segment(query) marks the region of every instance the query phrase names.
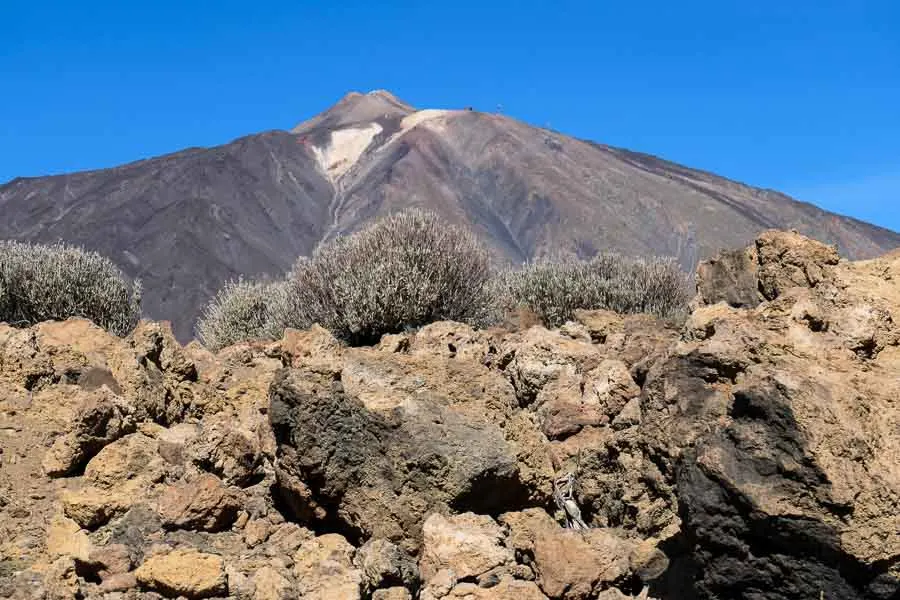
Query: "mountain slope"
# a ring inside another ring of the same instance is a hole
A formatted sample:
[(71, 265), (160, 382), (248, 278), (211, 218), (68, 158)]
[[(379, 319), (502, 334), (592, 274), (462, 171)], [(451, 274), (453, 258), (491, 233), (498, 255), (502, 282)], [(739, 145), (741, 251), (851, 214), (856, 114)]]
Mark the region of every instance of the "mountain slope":
[(358, 229), (373, 218), (409, 206), (429, 207), (452, 221), (471, 225), (503, 260), (517, 262), (543, 256), (588, 256), (606, 248), (634, 255), (673, 254), (687, 268), (721, 248), (744, 245), (765, 228), (795, 228), (805, 234), (836, 245), (849, 258), (868, 258), (900, 245), (900, 234), (827, 212), (772, 191), (760, 190), (646, 155), (575, 139), (500, 116), (470, 111), (416, 110), (385, 91), (349, 95), (329, 110), (289, 131), (274, 131), (248, 136), (218, 147), (191, 149), (110, 169), (39, 178), (16, 179), (0, 187), (0, 239), (75, 242), (109, 255), (130, 275), (143, 278), (146, 315), (171, 320), (179, 339), (188, 340), (201, 306), (225, 280), (238, 276), (281, 275), (299, 254), (309, 254), (323, 240)]

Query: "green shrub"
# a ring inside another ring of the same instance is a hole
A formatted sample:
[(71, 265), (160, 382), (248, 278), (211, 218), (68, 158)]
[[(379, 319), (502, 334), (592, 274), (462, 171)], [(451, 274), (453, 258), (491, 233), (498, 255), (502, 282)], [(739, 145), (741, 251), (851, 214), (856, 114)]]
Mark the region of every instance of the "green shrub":
[(556, 327), (573, 318), (575, 309), (606, 309), (621, 313), (648, 313), (664, 318), (676, 317), (685, 311), (690, 295), (688, 279), (672, 259), (631, 259), (615, 254), (602, 254), (588, 261), (534, 263), (502, 273), (490, 285), (491, 291), (502, 310), (507, 312), (521, 306), (533, 312), (547, 327)]
[(140, 317), (140, 282), (131, 281), (108, 259), (94, 252), (63, 244), (45, 245), (0, 240), (0, 320), (15, 326), (28, 326), (47, 320), (64, 320), (71, 317), (84, 317), (117, 335), (125, 335), (133, 329)]
[(491, 276), (489, 253), (468, 230), (445, 223), (432, 213), (414, 210), (392, 215), (357, 233), (337, 239), (321, 247), (312, 258), (302, 258), (294, 265), (290, 278), (294, 323), (317, 323), (333, 332), (335, 336), (352, 344), (376, 343), (383, 334), (394, 333), (441, 320), (452, 320), (479, 324), (489, 317), (491, 303), (483, 288)]
[(205, 308), (196, 326), (196, 332), (200, 340), (211, 350), (217, 351), (224, 347), (243, 341), (280, 339), (284, 331), (284, 323), (291, 317), (287, 307), (287, 286), (285, 282), (251, 282), (240, 279), (225, 284), (210, 301)]

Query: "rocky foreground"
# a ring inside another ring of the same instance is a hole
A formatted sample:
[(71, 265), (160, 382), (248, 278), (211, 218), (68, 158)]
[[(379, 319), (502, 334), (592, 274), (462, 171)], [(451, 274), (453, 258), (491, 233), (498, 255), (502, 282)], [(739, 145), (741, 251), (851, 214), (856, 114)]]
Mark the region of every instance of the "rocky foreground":
[(700, 267), (696, 307), (680, 329), (646, 317), (587, 310), (558, 330), (476, 331), (457, 323), (435, 323), (415, 333), (386, 336), (376, 348), (346, 349), (324, 330), (288, 331), (281, 342), (238, 345), (214, 355), (195, 343), (181, 348), (166, 324), (143, 322), (127, 340), (112, 337), (85, 320), (50, 323), (22, 330), (0, 325), (0, 598), (32, 598), (451, 599), (794, 598), (897, 599), (900, 586), (900, 253), (865, 262), (843, 262), (831, 248), (790, 233), (768, 232), (747, 250), (730, 252)]

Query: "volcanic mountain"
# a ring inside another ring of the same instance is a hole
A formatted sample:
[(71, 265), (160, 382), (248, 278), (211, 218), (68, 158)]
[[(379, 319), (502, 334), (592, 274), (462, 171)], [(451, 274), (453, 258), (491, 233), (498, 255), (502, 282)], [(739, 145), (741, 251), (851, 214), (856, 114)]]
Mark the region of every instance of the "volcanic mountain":
[(291, 129), (256, 133), (213, 148), (194, 148), (109, 169), (35, 178), (18, 178), (0, 186), (0, 239), (77, 243), (111, 257), (128, 274), (144, 281), (144, 313), (151, 318), (171, 320), (179, 339), (189, 340), (202, 306), (228, 278), (282, 275), (299, 255), (310, 255), (321, 242), (357, 229), (378, 216), (409, 206), (429, 208), (453, 222), (470, 225), (502, 261), (516, 263), (544, 257), (589, 256), (606, 249), (633, 255), (672, 255), (687, 269), (722, 248), (743, 246), (767, 228), (792, 229), (834, 245), (850, 259), (869, 258), (900, 246), (900, 234), (828, 212), (775, 191), (759, 189), (644, 154), (569, 137), (503, 116), (471, 110), (417, 110), (385, 91), (349, 94), (327, 111)]

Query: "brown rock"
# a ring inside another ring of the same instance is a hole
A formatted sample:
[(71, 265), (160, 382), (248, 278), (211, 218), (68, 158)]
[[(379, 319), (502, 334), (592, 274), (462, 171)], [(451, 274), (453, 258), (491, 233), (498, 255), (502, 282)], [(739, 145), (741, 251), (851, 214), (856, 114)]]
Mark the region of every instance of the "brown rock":
[(429, 578), (420, 594), (420, 600), (437, 600), (448, 595), (456, 585), (458, 580), (453, 571), (447, 569), (439, 571)]
[(137, 587), (139, 582), (133, 573), (116, 573), (115, 575), (111, 575), (100, 582), (99, 588), (101, 592), (107, 593), (118, 592), (126, 592)]
[[(897, 316), (900, 312), (900, 254), (858, 263), (839, 262), (833, 249), (795, 234), (768, 232), (758, 239), (760, 289), (767, 300), (754, 309), (734, 309), (723, 304), (698, 308), (687, 323), (685, 341), (651, 369), (643, 389), (641, 433), (661, 467), (672, 474), (683, 521), (681, 527), (696, 545), (693, 557), (699, 567), (696, 584), (699, 594), (711, 597), (739, 597), (749, 589), (761, 590), (759, 598), (815, 597), (823, 589), (835, 597), (857, 600), (870, 597), (890, 597), (900, 592), (900, 574), (893, 557), (900, 555), (900, 517), (895, 507), (900, 503), (900, 413), (895, 409), (900, 390)], [(865, 582), (846, 574), (848, 563), (866, 572)]]
[(503, 531), (490, 517), (468, 513), (449, 517), (438, 514), (430, 515), (423, 526), (423, 545), (419, 566), (423, 580), (427, 582), (442, 570), (450, 570), (460, 579), (476, 577), (502, 564), (515, 562), (512, 552), (502, 544)]
[(247, 522), (244, 528), (243, 532), (245, 543), (252, 548), (266, 541), (272, 529), (271, 524), (265, 519), (252, 519)]
[(231, 419), (227, 418), (205, 422), (198, 434), (188, 445), (186, 451), (191, 461), (200, 468), (219, 476), (227, 485), (245, 486), (251, 483), (261, 473), (262, 457), (259, 441), (254, 434), (243, 429)]
[(314, 538), (314, 533), (309, 529), (302, 527), (295, 523), (289, 522), (280, 524), (269, 536), (266, 542), (266, 551), (271, 556), (292, 556), (304, 543), (308, 542)]
[(125, 573), (131, 570), (132, 566), (131, 554), (129, 548), (123, 544), (110, 544), (106, 546), (94, 548), (90, 554), (87, 562), (91, 564), (101, 578), (105, 580), (110, 576)]
[(334, 372), (340, 372), (340, 359), (344, 346), (327, 330), (318, 325), (313, 325), (310, 329), (302, 331), (290, 328), (286, 329), (283, 338), (280, 343), (280, 349), (288, 364), (296, 368), (306, 366), (322, 369)]
[(756, 247), (751, 248), (726, 251), (700, 264), (697, 271), (697, 289), (699, 303), (709, 305), (724, 302), (733, 307), (744, 308), (754, 308), (764, 299), (759, 291), (759, 274), (758, 253)]
[(118, 490), (114, 492), (94, 487), (87, 487), (77, 490), (64, 490), (60, 496), (65, 514), (85, 529), (92, 530), (106, 523), (115, 517), (124, 513), (131, 507), (133, 502), (140, 501), (141, 497), (130, 494), (134, 490)]
[(619, 537), (608, 530), (594, 529), (579, 531), (562, 529), (541, 509), (530, 509), (519, 513), (507, 513), (500, 518), (509, 529), (509, 542), (515, 550), (533, 556), (533, 564), (538, 584), (545, 594), (551, 598), (584, 599), (590, 598), (600, 586), (606, 586), (628, 575), (631, 571), (630, 558), (637, 543)]
[(254, 573), (252, 579), (254, 589), (253, 596), (253, 600), (291, 600), (297, 596), (293, 589), (294, 585), (291, 580), (274, 568), (269, 566), (263, 566)]
[(219, 531), (229, 528), (234, 522), (241, 507), (241, 502), (237, 493), (226, 487), (216, 476), (205, 474), (193, 480), (167, 487), (162, 493), (158, 502), (158, 511), (164, 526), (168, 528), (193, 529), (203, 531)]
[(162, 480), (165, 474), (164, 462), (158, 453), (156, 440), (141, 433), (135, 433), (124, 437), (106, 446), (90, 460), (85, 469), (84, 477), (98, 487), (107, 489), (122, 485), (126, 482), (141, 479), (148, 484)]
[(776, 298), (782, 293), (794, 287), (814, 287), (825, 280), (829, 275), (831, 268), (839, 263), (840, 258), (835, 248), (805, 237), (795, 232), (772, 231), (762, 233), (756, 241), (759, 265), (759, 289), (765, 298), (771, 300)]
[(457, 600), (547, 600), (547, 596), (543, 594), (534, 582), (520, 581), (509, 578), (504, 578), (495, 586), (488, 588), (484, 588), (472, 583), (460, 583), (456, 585), (445, 595), (437, 596), (429, 589), (423, 590), (422, 600), (435, 600), (442, 598)]
[(400, 548), (387, 540), (375, 539), (367, 542), (357, 550), (354, 560), (355, 566), (361, 570), (366, 588), (372, 590), (394, 586), (404, 586), (408, 588), (414, 588), (418, 586), (419, 578), (418, 568), (414, 560)]
[(392, 587), (390, 588), (375, 590), (372, 595), (372, 600), (412, 600), (412, 595), (405, 587)]
[(642, 417), (640, 399), (636, 397), (628, 401), (619, 413), (613, 420), (612, 425), (613, 429), (623, 429), (634, 426), (640, 425)]
[(48, 553), (53, 557), (67, 556), (78, 560), (87, 560), (92, 550), (92, 544), (87, 533), (73, 520), (62, 515), (55, 515), (48, 527), (46, 545)]
[(573, 377), (587, 372), (598, 366), (602, 360), (602, 356), (596, 347), (583, 341), (564, 337), (541, 327), (533, 327), (524, 333), (520, 342), (515, 342), (508, 348), (500, 351), (502, 355), (506, 353), (514, 355), (505, 370), (515, 390), (520, 405), (525, 406), (532, 404), (546, 385), (565, 376)]
[(56, 440), (46, 454), (42, 464), (44, 472), (49, 477), (60, 477), (69, 475), (84, 466), (86, 462), (105, 446), (135, 429), (135, 424), (128, 408), (111, 392), (105, 387), (86, 394), (83, 401), (74, 418), (70, 431)]
[(444, 321), (427, 325), (418, 330), (409, 342), (409, 354), (464, 360), (482, 364), (491, 352), (492, 340), (486, 332), (474, 330), (471, 326), (456, 322)]
[(294, 556), (294, 572), (297, 582), (297, 590), (302, 598), (312, 600), (359, 600), (361, 596), (362, 576), (361, 572), (353, 567), (354, 548), (341, 536), (336, 534), (327, 534), (304, 542)]
[(127, 573), (119, 573), (110, 575), (102, 580), (99, 586), (99, 590), (105, 593), (124, 592), (132, 589), (138, 587), (138, 581), (136, 575), (132, 571)]
[(186, 462), (185, 450), (187, 446), (198, 434), (198, 429), (196, 425), (185, 423), (178, 423), (169, 428), (165, 428), (159, 431), (156, 436), (159, 454), (168, 463), (174, 465), (182, 465)]
[(228, 588), (222, 557), (193, 550), (174, 550), (165, 554), (154, 556), (146, 560), (134, 573), (137, 580), (142, 586), (170, 597), (184, 596), (189, 599), (204, 598), (227, 594)]
[(591, 403), (595, 403), (601, 407), (602, 412), (611, 419), (615, 418), (628, 402), (639, 395), (641, 391), (632, 378), (627, 367), (623, 361), (606, 359), (585, 375), (585, 401)]
[(60, 557), (50, 564), (45, 574), (46, 589), (45, 596), (51, 600), (75, 600), (84, 596), (80, 579), (77, 574), (76, 564), (72, 557)]

